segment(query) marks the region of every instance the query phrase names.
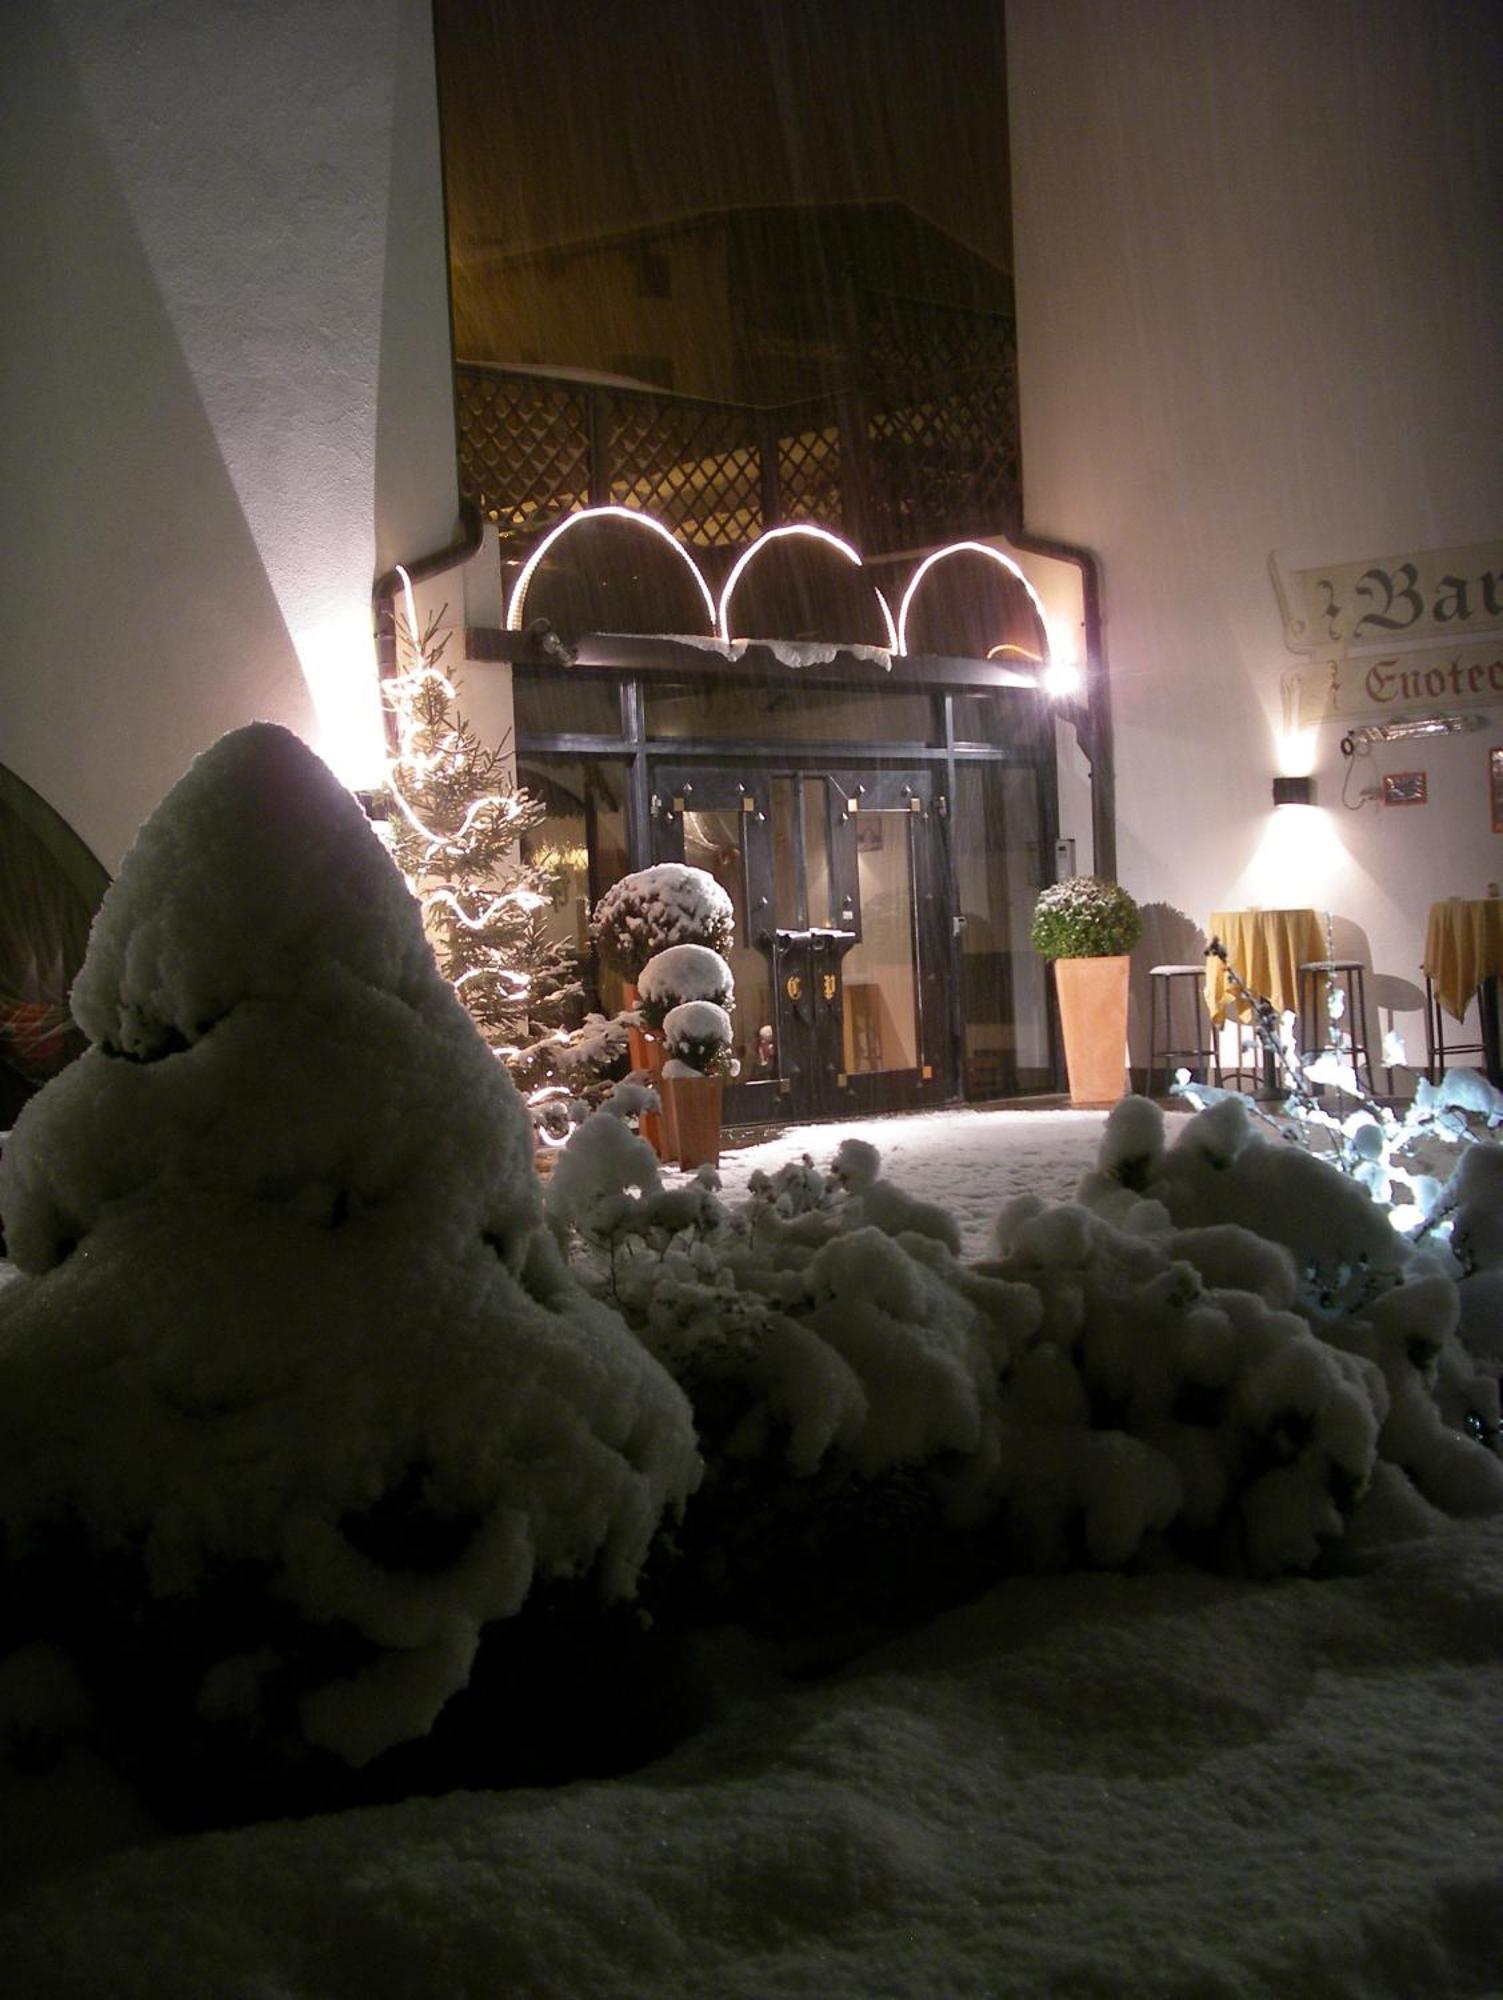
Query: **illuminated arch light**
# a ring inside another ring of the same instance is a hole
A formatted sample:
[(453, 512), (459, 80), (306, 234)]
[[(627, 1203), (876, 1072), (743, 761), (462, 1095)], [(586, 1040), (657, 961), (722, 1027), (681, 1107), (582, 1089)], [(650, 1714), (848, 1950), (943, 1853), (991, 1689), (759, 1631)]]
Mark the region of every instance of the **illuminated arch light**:
[(713, 595), (695, 560), (667, 527), (653, 517), (638, 510), (615, 505), (603, 505), (581, 510), (569, 515), (545, 536), (529, 557), (514, 585), (507, 616), (507, 630), (522, 630), (527, 589), (538, 566), (547, 552), (564, 534), (586, 522), (607, 518), (620, 519), (650, 530), (676, 552), (693, 577), (705, 606), (708, 628), (713, 633), (716, 629), (716, 613)]
[(1017, 563), (995, 547), (971, 540), (963, 540), (932, 552), (919, 566), (910, 579), (901, 602), (898, 621), (898, 650), (906, 654), (908, 618), (917, 588), (925, 574), (938, 563), (962, 552), (978, 553), (991, 559), (1022, 584), (1033, 606), (1044, 634), (1049, 656), (1039, 684), (1051, 693), (1056, 691), (1050, 682), (1055, 668), (1053, 643), (1048, 619), (1037, 591)]
[[(864, 568), (863, 559), (854, 547), (831, 531), (813, 523), (791, 523), (767, 529), (741, 553), (729, 574), (722, 594), (717, 628), (724, 641), (731, 642), (730, 611), (732, 595), (744, 571), (755, 556), (770, 542), (797, 536), (812, 538), (828, 543), (857, 568)], [(887, 600), (880, 588), (873, 584), (872, 589), (882, 613), (890, 651), (899, 651), (898, 635)]]

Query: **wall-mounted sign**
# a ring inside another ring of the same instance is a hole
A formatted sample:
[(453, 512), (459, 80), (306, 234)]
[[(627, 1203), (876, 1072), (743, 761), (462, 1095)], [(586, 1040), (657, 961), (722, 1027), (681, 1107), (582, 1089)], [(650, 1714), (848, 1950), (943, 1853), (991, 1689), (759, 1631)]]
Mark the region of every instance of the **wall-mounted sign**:
[(1397, 640), (1439, 640), (1454, 644), (1486, 633), (1503, 632), (1503, 540), (1302, 569), (1283, 576), (1275, 553), (1268, 560), (1280, 606), (1286, 644), (1292, 652), (1308, 654), (1330, 649), (1391, 648)]
[(1400, 653), (1336, 655), (1321, 659), (1290, 679), (1296, 684), (1296, 717), (1299, 726), (1308, 727), (1326, 719), (1363, 720), (1423, 710), (1491, 707), (1503, 704), (1503, 644), (1481, 644), (1457, 648), (1420, 648)]

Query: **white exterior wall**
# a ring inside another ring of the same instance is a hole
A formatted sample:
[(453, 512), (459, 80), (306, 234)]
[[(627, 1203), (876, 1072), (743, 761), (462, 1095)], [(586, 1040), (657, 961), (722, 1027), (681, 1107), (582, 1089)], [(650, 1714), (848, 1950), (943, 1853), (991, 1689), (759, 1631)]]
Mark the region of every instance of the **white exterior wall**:
[(0, 481), (7, 517), (0, 562), (7, 640), (0, 657), (0, 759), (48, 799), (113, 870), (139, 822), (196, 753), (226, 729), (260, 716), (293, 726), (351, 783), (371, 782), (381, 767), (369, 591), (383, 568), (448, 543), (458, 522), (441, 188), (429, 7), (421, 0), (21, 0), (9, 9), (0, 84), (0, 168), (7, 206), (0, 256), (7, 369), (0, 429)]
[[(1280, 679), (1301, 664), (1287, 649), (1266, 562), (1275, 549), (1285, 569), (1477, 543), (1503, 535), (1503, 203), (1503, 43), (1493, 8), (1450, 0), (1006, 0), (1026, 512), (1031, 530), (1086, 545), (1099, 553), (1116, 737), (1119, 875), (1155, 916), (1151, 955), (1180, 951), (1215, 908), (1313, 903), (1336, 913), (1339, 938), (1414, 994), (1428, 902), (1503, 878), (1503, 837), (1490, 830), (1486, 750), (1503, 742), (1503, 705), (1470, 737), (1380, 749), (1353, 787), (1389, 770), (1427, 770), (1428, 806), (1343, 810), (1339, 725), (1323, 723), (1314, 742), (1318, 810), (1271, 812), (1272, 775), (1297, 768), (1281, 739)], [(1143, 1060), (1145, 994), (1135, 992), (1135, 1055)], [(1412, 1053), (1424, 1043), (1418, 1014), (1400, 1022)]]

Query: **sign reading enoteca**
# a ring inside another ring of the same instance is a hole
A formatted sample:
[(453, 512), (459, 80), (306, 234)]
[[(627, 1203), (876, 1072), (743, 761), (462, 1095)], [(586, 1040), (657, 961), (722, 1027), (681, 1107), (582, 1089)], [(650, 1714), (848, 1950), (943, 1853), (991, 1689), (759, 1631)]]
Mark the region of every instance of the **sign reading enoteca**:
[(1496, 706), (1503, 703), (1503, 645), (1486, 643), (1462, 648), (1424, 648), (1380, 655), (1333, 656), (1314, 662), (1298, 676), (1297, 723), (1304, 728), (1327, 718), (1366, 719), (1413, 712), (1417, 709)]
[(1282, 575), (1275, 555), (1268, 560), (1289, 649), (1311, 662), (1298, 678), (1298, 720), (1305, 725), (1327, 717), (1379, 717), (1436, 705), (1479, 707), (1503, 702), (1503, 540), (1445, 549), (1301, 569)]

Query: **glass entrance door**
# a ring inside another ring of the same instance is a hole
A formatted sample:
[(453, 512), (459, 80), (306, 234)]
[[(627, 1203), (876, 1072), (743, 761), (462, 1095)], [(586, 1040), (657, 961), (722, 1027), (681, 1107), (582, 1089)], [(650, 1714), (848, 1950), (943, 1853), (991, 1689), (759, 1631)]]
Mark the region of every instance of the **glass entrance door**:
[(655, 859), (680, 859), (708, 870), (730, 895), (736, 916), (734, 1031), (741, 1076), (728, 1092), (725, 1115), (732, 1120), (833, 1117), (942, 1101), (953, 1092), (944, 969), (948, 962), (949, 910), (928, 772), (778, 771), (750, 773), (661, 766), (652, 794)]

